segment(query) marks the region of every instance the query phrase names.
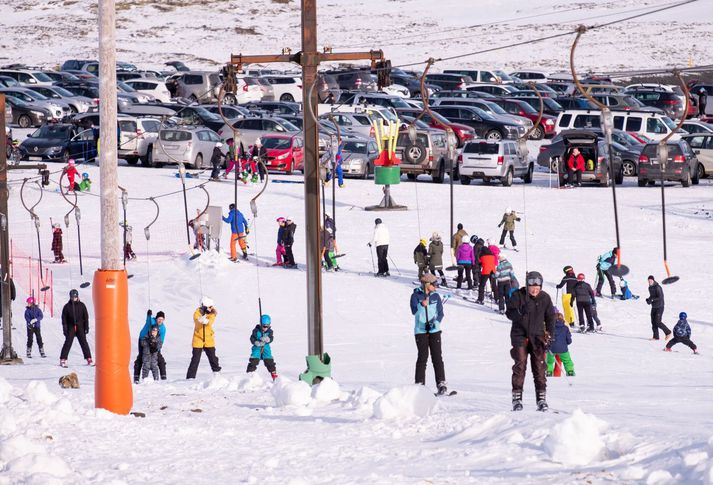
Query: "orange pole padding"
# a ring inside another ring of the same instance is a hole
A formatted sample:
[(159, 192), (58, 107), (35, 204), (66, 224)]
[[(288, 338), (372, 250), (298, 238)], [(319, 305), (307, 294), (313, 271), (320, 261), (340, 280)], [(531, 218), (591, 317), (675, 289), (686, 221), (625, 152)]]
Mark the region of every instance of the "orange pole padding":
[(669, 278), (671, 275), (670, 270), (668, 264), (666, 260), (664, 260), (664, 263), (667, 275)]
[(129, 372), (131, 348), (128, 315), (128, 278), (125, 270), (100, 270), (95, 271), (92, 285), (95, 317), (96, 359), (95, 407), (105, 409), (116, 414), (129, 414), (133, 404), (133, 396), (131, 378)]
[(617, 249), (616, 254), (617, 264), (617, 268), (620, 268), (621, 266), (621, 249)]

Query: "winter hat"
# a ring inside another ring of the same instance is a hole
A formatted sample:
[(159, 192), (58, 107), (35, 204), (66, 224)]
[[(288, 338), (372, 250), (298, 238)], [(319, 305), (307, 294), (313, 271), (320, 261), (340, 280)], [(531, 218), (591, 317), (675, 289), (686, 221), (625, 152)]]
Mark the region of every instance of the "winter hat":
[(374, 222), (375, 222), (376, 225), (383, 223), (382, 222), (381, 218), (376, 218)]
[(432, 274), (428, 273), (423, 275), (419, 280), (423, 283), (430, 283), (430, 284), (434, 283), (438, 281), (437, 277)]
[(35, 301), (34, 297), (31, 296), (27, 298), (26, 301), (27, 304), (34, 304), (35, 302)]
[(73, 298), (77, 297), (78, 299), (79, 295), (78, 290), (75, 289), (71, 289), (69, 293), (70, 299)]
[(424, 245), (425, 247), (427, 243), (427, 240), (425, 239), (420, 239), (420, 244)]
[(158, 325), (155, 324), (151, 326), (150, 331), (156, 330), (158, 333), (159, 329)]
[(52, 227), (56, 229), (61, 229), (61, 227), (60, 223), (54, 223), (53, 222)]
[(289, 216), (284, 219), (288, 222), (292, 222), (294, 221), (294, 217), (293, 216)]
[(270, 326), (271, 324), (271, 318), (269, 315), (265, 314), (261, 316), (261, 318), (260, 322), (262, 326)]
[(563, 272), (566, 274), (570, 272), (573, 272), (573, 267), (569, 265), (563, 267)]
[(543, 282), (543, 278), (541, 274), (536, 271), (532, 271), (528, 273), (527, 272), (526, 279), (527, 286), (538, 286), (542, 287)]
[(441, 237), (439, 233), (437, 232), (433, 232), (431, 237), (431, 241), (440, 241), (441, 239)]
[(158, 311), (156, 315), (156, 319), (160, 318), (164, 318), (165, 320), (165, 313), (162, 311)]
[(584, 281), (585, 279), (585, 275), (583, 273), (579, 273), (577, 276), (577, 280), (580, 281)]
[(73, 165), (75, 164), (75, 160), (73, 159), (69, 159), (68, 161), (68, 165), (74, 166)]
[(221, 142), (217, 142), (215, 145), (216, 148), (220, 148), (224, 145)]
[(508, 213), (508, 214), (513, 212), (513, 211), (511, 207), (507, 207), (505, 212)]
[(285, 218), (283, 217), (279, 217), (275, 220), (279, 223), (284, 222), (285, 220)]
[(89, 174), (87, 172), (83, 172), (82, 174), (82, 178), (87, 179), (89, 178)]
[(203, 296), (201, 300), (201, 306), (208, 308), (208, 307), (212, 307), (214, 306), (214, 302), (211, 298), (204, 296)]
[(462, 223), (458, 223), (457, 228), (459, 230), (463, 230), (463, 225)]
[(229, 204), (229, 210), (234, 210), (236, 207), (234, 203), (230, 203), (232, 204)]
[(648, 280), (656, 281), (653, 275), (649, 275), (648, 278)]
[(679, 319), (682, 320), (686, 320), (687, 318), (687, 313), (685, 312), (680, 312), (679, 315)]
[(474, 235), (475, 236), (471, 236), (470, 241), (472, 244), (476, 244), (478, 240), (478, 237)]

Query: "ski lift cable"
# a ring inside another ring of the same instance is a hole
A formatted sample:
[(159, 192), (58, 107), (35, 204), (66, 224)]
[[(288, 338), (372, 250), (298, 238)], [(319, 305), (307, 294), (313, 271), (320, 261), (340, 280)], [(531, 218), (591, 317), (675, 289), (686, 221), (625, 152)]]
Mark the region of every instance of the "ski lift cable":
[(40, 219), (35, 212), (34, 209), (39, 205), (43, 198), (44, 190), (40, 182), (36, 180), (34, 182), (40, 187), (40, 195), (37, 201), (29, 208), (24, 199), (24, 190), (29, 179), (26, 179), (21, 186), (20, 195), (21, 202), (23, 206), (28, 212), (35, 227), (37, 237), (38, 253), (38, 259), (40, 272), (39, 279), (41, 283), (40, 291), (44, 292), (48, 290), (49, 286), (45, 284), (44, 277), (44, 272), (42, 260), (42, 255), (39, 228), (40, 230)]

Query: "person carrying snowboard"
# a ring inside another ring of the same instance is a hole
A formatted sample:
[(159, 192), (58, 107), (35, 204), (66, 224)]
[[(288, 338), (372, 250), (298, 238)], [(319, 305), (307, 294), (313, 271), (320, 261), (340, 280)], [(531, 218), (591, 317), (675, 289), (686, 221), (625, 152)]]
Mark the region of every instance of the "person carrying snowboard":
[(574, 298), (574, 287), (577, 282), (576, 276), (572, 266), (568, 265), (563, 268), (565, 275), (556, 287), (559, 289), (566, 287), (562, 295), (562, 305), (564, 312), (565, 321), (570, 327), (574, 327), (575, 315), (573, 310), (572, 301)]
[(388, 251), (390, 240), (389, 230), (383, 222), (381, 218), (376, 218), (372, 239), (372, 241), (367, 244), (370, 248), (375, 245), (378, 264), (378, 271), (376, 276), (382, 277), (386, 277), (390, 276), (387, 258), (388, 258)]
[(162, 341), (159, 332), (159, 326), (154, 324), (150, 328), (148, 334), (141, 340), (142, 352), (142, 379), (147, 379), (150, 370), (155, 381), (159, 381), (159, 356), (162, 346)]
[[(162, 311), (157, 311), (155, 319), (152, 315), (152, 311), (150, 308), (147, 312), (146, 321), (139, 334), (138, 343), (138, 353), (134, 365), (134, 383), (138, 384), (141, 370), (142, 370), (144, 361), (144, 351), (142, 342), (149, 334), (152, 327), (156, 326), (158, 329), (158, 335), (162, 347), (165, 341), (166, 330), (165, 321), (165, 313)], [(166, 363), (159, 347), (157, 354), (157, 364), (161, 380), (166, 380), (167, 376), (166, 369)]]
[(410, 299), (410, 308), (415, 320), (415, 339), (418, 353), (415, 372), (415, 383), (425, 385), (425, 375), (429, 352), (434, 370), (438, 395), (446, 395), (447, 387), (441, 349), (441, 330), (440, 325), (444, 317), (442, 300), (436, 289), (437, 278), (431, 274), (424, 274), (420, 279), (422, 286), (414, 289)]
[(510, 294), (511, 287), (516, 280), (512, 265), (507, 259), (505, 255), (501, 254), (499, 257), (499, 262), (495, 273), (495, 277), (497, 285), (497, 292), (498, 309), (501, 314), (505, 314), (506, 301)]
[(275, 338), (271, 326), (271, 317), (265, 314), (261, 316), (260, 323), (254, 327), (250, 337), (250, 341), (252, 345), (251, 353), (246, 372), (249, 373), (256, 371), (260, 361), (262, 360), (265, 366), (270, 373), (274, 382), (278, 377), (274, 360), (271, 350), (271, 344)]
[(217, 315), (217, 311), (214, 307), (213, 300), (204, 296), (201, 300), (200, 305), (195, 311), (193, 315), (194, 325), (194, 330), (192, 342), (192, 357), (187, 372), (186, 379), (195, 379), (198, 367), (201, 359), (202, 353), (206, 353), (212, 372), (217, 373), (221, 371), (215, 347), (215, 333), (213, 327)]
[(521, 220), (517, 215), (515, 211), (508, 207), (505, 212), (500, 223), (498, 224), (498, 228), (504, 226), (501, 235), (499, 243), (499, 247), (505, 247), (505, 238), (507, 233), (509, 233), (510, 240), (512, 244), (513, 249), (515, 249), (517, 244), (515, 238), (514, 239), (515, 222)]
[(419, 280), (427, 270), (428, 266), (428, 251), (426, 247), (427, 240), (421, 238), (413, 253), (414, 262), (417, 266), (418, 270), (418, 276)]
[(284, 243), (284, 238), (286, 221), (284, 217), (279, 217), (275, 220), (278, 224), (277, 243), (275, 252), (276, 254), (276, 261), (272, 266), (283, 266), (283, 259), (286, 253)]
[(567, 346), (572, 344), (572, 339), (570, 330), (564, 319), (564, 315), (559, 312), (555, 312), (555, 319), (554, 336), (547, 353), (547, 369), (546, 376), (553, 376), (554, 368), (556, 363), (561, 362), (567, 376), (575, 376), (574, 365)]
[(672, 334), (670, 330), (666, 325), (662, 323), (662, 318), (664, 310), (664, 293), (662, 288), (655, 279), (653, 275), (648, 275), (649, 292), (649, 296), (646, 300), (647, 304), (651, 305), (651, 315), (650, 313), (653, 336), (651, 340), (659, 340), (659, 329), (663, 330), (665, 336), (665, 340), (669, 340), (671, 338)]
[(65, 339), (60, 355), (60, 367), (67, 367), (67, 359), (75, 337), (79, 342), (84, 358), (89, 366), (93, 364), (91, 352), (86, 336), (89, 332), (89, 318), (87, 309), (84, 303), (79, 300), (79, 294), (76, 289), (72, 289), (69, 294), (70, 299), (63, 308), (61, 316), (63, 331)]
[(612, 273), (613, 267), (616, 262), (618, 247), (614, 247), (613, 249), (599, 256), (597, 267), (598, 281), (596, 289), (596, 297), (602, 297), (601, 291), (604, 283), (604, 277), (608, 280), (610, 287), (612, 298), (616, 297), (616, 287)]
[(550, 336), (554, 335), (555, 318), (553, 305), (550, 296), (542, 290), (543, 280), (542, 275), (536, 271), (532, 271), (526, 274), (526, 286), (513, 293), (508, 302), (506, 315), (512, 323), (510, 335), (512, 348), (510, 354), (514, 362), (512, 369), (512, 402), (514, 411), (519, 411), (523, 409), (522, 400), (523, 387), (527, 369), (527, 358), (530, 357), (535, 386), (537, 407), (538, 411), (546, 411), (548, 407), (546, 400), (546, 377), (545, 350), (549, 344)]
[(63, 233), (60, 223), (52, 223), (52, 240), (51, 249), (54, 255), (54, 263), (65, 263), (66, 261), (63, 254)]
[(242, 256), (245, 261), (248, 257), (246, 239), (247, 234), (249, 234), (248, 223), (241, 211), (237, 209), (234, 203), (230, 203), (229, 206), (229, 215), (226, 217), (222, 217), (222, 220), (230, 225), (231, 230), (230, 249), (230, 261), (237, 262), (237, 245), (238, 243), (242, 251)]
[(26, 321), (27, 337), (27, 357), (32, 358), (33, 337), (36, 337), (37, 345), (42, 358), (46, 357), (43, 346), (43, 341), (41, 333), (41, 322), (43, 318), (43, 313), (40, 308), (36, 305), (34, 296), (29, 296), (26, 301), (26, 307), (24, 315)]
[(698, 354), (697, 347), (690, 339), (691, 335), (691, 328), (687, 321), (687, 312), (680, 312), (678, 321), (673, 330), (674, 338), (668, 342), (663, 351), (672, 352), (671, 348), (678, 343), (682, 343), (690, 348), (694, 354)]
[(295, 239), (296, 225), (292, 216), (288, 216), (285, 220), (285, 225), (284, 229), (283, 242), (285, 250), (284, 263), (283, 268), (298, 268), (294, 258), (293, 249)]
[[(577, 282), (573, 287), (574, 298), (570, 301), (570, 305), (573, 306), (576, 300), (579, 320), (580, 332), (584, 333), (586, 331), (593, 332), (595, 331), (593, 318), (592, 301), (595, 297), (594, 292), (589, 284), (585, 280), (585, 275), (581, 273), (577, 275)], [(585, 313), (586, 315), (586, 327), (585, 324)]]
[(433, 232), (428, 248), (428, 253), (429, 271), (435, 276), (437, 272), (441, 279), (441, 286), (446, 287), (447, 283), (443, 270), (443, 245), (440, 234), (437, 232)]

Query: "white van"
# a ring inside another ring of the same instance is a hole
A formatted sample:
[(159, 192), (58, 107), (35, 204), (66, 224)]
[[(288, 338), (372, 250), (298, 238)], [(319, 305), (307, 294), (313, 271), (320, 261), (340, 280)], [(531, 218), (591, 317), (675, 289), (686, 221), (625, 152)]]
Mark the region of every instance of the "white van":
[[(631, 133), (641, 134), (652, 140), (657, 141), (662, 139), (675, 129), (676, 125), (668, 116), (657, 113), (631, 110), (629, 111), (612, 111), (614, 122), (614, 128)], [(601, 110), (567, 110), (559, 113), (554, 131), (559, 133), (565, 130), (601, 128)], [(671, 138), (675, 141), (680, 135), (676, 134)]]

